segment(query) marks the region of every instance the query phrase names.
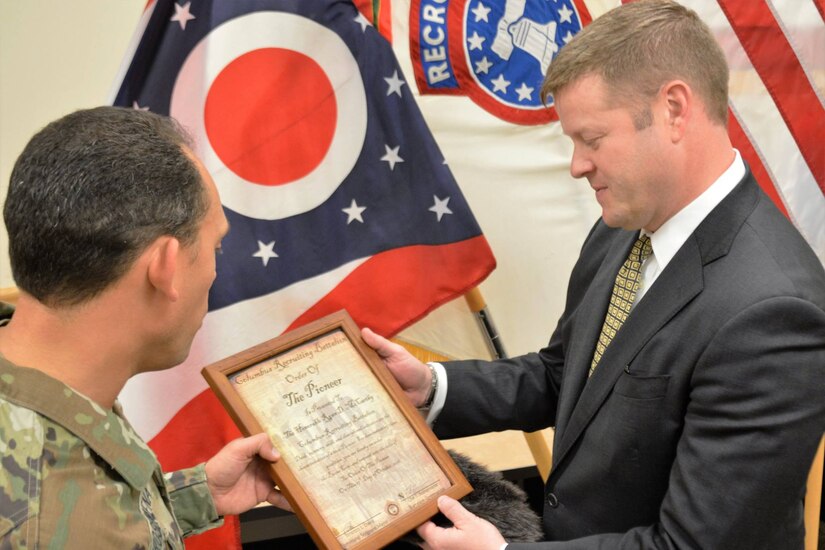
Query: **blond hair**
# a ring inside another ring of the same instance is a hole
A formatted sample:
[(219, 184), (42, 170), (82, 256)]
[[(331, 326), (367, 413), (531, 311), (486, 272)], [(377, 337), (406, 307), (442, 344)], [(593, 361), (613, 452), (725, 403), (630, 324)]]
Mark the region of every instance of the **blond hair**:
[(729, 70), (723, 53), (707, 25), (703, 23), (695, 12), (671, 0), (639, 0), (611, 10), (595, 20), (562, 48), (550, 66), (541, 89), (542, 101), (585, 75), (595, 74), (601, 77), (616, 100), (646, 109), (650, 100), (666, 82), (676, 79), (685, 81), (705, 105), (706, 112), (711, 119), (723, 125), (727, 124)]

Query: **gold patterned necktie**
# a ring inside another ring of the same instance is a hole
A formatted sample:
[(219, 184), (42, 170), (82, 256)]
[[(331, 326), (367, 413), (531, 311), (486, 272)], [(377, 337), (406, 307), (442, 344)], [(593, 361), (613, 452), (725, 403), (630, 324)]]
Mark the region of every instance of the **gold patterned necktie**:
[(642, 235), (635, 242), (627, 258), (621, 267), (616, 277), (607, 312), (596, 347), (588, 375), (592, 375), (607, 348), (629, 315), (641, 282), (641, 267), (643, 263), (652, 252), (652, 248), (649, 235)]

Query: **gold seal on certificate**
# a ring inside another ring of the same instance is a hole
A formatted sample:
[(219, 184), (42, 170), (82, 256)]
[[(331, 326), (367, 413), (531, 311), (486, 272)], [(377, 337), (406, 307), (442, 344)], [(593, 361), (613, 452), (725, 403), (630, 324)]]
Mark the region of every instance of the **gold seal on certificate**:
[(240, 429), (246, 434), (267, 432), (283, 458), (271, 467), (271, 474), (316, 543), (323, 548), (367, 549), (383, 546), (426, 521), (437, 512), (436, 498), (444, 493), (458, 499), (470, 492), (471, 487), (374, 351), (361, 340), (359, 331), (347, 313), (342, 311), (206, 367), (202, 373)]

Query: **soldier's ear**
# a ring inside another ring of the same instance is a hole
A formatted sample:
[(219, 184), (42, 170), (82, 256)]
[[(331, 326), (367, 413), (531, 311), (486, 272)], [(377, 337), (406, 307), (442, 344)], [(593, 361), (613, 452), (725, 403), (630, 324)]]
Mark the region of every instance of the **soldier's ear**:
[(178, 258), (181, 252), (179, 239), (169, 236), (161, 236), (150, 245), (150, 254), (147, 269), (147, 276), (149, 284), (157, 291), (164, 295), (171, 301), (177, 301), (179, 293), (175, 285), (175, 275), (177, 270)]

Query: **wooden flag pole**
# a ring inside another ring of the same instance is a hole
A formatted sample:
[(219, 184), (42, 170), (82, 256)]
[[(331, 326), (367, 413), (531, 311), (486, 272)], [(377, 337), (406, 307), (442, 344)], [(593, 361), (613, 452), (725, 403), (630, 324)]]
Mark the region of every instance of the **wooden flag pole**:
[(466, 301), (471, 310), (475, 315), (481, 331), (484, 336), (489, 351), (493, 359), (501, 359), (508, 358), (503, 343), (487, 308), (486, 303), (477, 286), (464, 295)]
[(805, 538), (805, 550), (816, 550), (818, 545), (820, 524), (820, 512), (822, 503), (823, 471), (823, 465), (825, 462), (825, 434), (821, 440), (810, 471), (807, 482), (807, 490), (804, 504)]
[[(493, 358), (498, 359), (506, 359), (507, 355), (500, 337), (496, 329), (483, 297), (479, 289), (476, 287), (465, 294), (465, 301), (476, 316), (480, 328)], [(535, 432), (524, 432), (524, 437), (535, 460), (538, 471), (544, 481), (546, 481), (552, 465), (552, 450), (541, 431)]]
[(19, 296), (19, 290), (15, 287), (8, 287), (6, 288), (0, 288), (0, 302), (4, 302), (14, 304), (17, 300)]

